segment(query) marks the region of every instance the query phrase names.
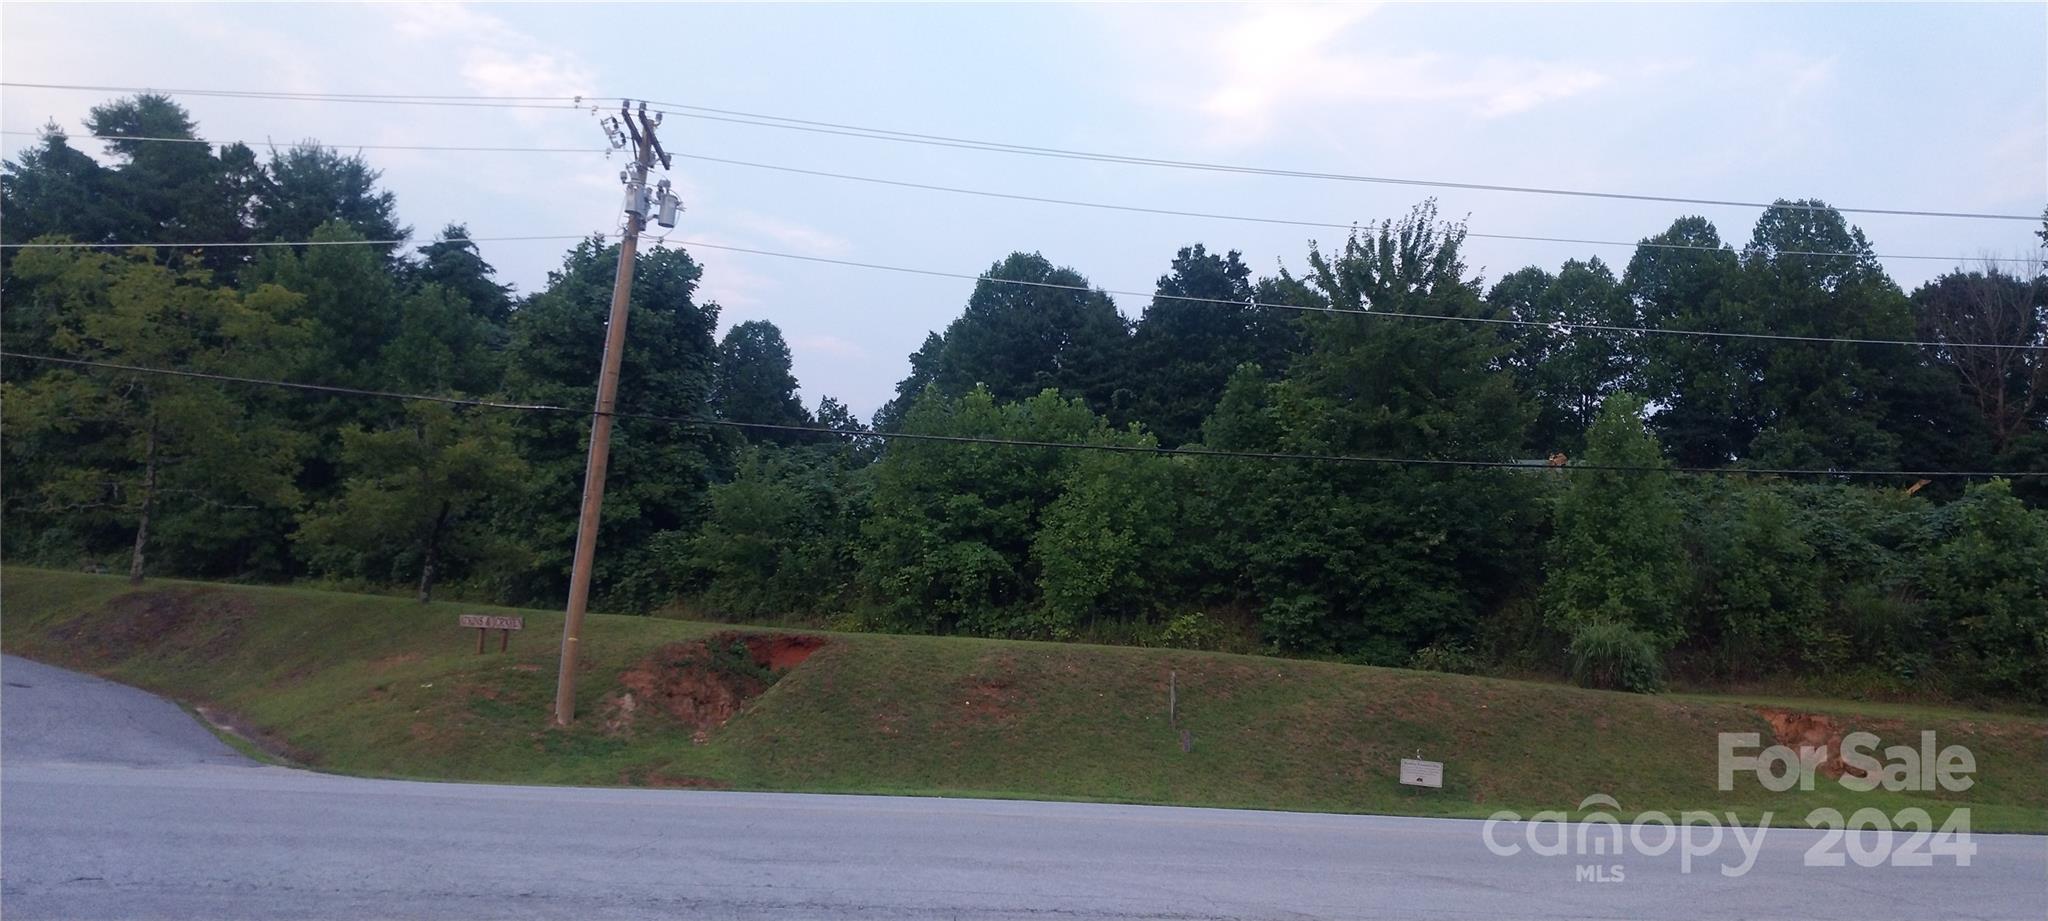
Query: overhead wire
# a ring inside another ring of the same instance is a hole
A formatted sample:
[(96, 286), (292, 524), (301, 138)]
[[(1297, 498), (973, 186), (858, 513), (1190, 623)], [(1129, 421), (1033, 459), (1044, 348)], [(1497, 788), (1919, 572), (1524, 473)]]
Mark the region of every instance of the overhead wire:
[[(402, 245), (413, 241), (408, 238), (271, 241), (157, 242), (41, 242), (0, 244), (0, 249), (123, 249), (146, 248), (185, 249)], [(446, 242), (502, 242), (579, 240), (608, 237), (613, 235), (595, 232), (581, 235), (526, 235), (459, 237), (438, 238), (422, 245)]]
[(1632, 201), (1770, 209), (1810, 210), (1883, 215), (1972, 219), (2038, 221), (2041, 215), (1894, 208), (1836, 206), (1788, 201), (1770, 202), (1601, 191), (1532, 186), (1391, 177), (1239, 165), (1114, 154), (969, 139), (786, 117), (675, 103), (649, 101), (653, 111), (697, 119), (871, 139), (1043, 157), (1150, 166), (1188, 170), (1350, 182)]
[[(466, 152), (556, 153), (567, 154), (606, 154), (611, 148), (597, 146), (584, 147), (554, 146), (409, 144), (329, 142), (312, 138), (320, 146), (337, 149)], [(111, 142), (147, 142), (199, 144), (224, 147), (231, 144), (242, 144), (246, 146), (278, 146), (279, 142), (269, 138), (261, 142), (246, 140), (220, 141), (211, 139), (152, 136), (62, 133), (67, 140), (73, 138)], [(0, 135), (25, 136), (40, 136), (45, 132), (16, 129), (3, 129)]]
[[(1641, 473), (1898, 478), (1954, 478), (1977, 479), (2048, 476), (2048, 471), (1971, 471), (1792, 468), (1739, 468), (1649, 465), (1569, 463), (1559, 468), (1520, 461), (1401, 457), (1187, 448), (902, 432), (839, 429), (825, 426), (768, 423), (614, 410), (610, 416), (678, 425), (814, 434), (855, 440), (910, 441), (1049, 449), (1087, 450), (1131, 454), (1446, 468), (1587, 471)], [(502, 410), (573, 415), (596, 415), (598, 411), (557, 405), (420, 394), (155, 367), (0, 350), (3, 358), (129, 373), (149, 374), (340, 395)]]
[[(1816, 205), (1799, 202), (1772, 202), (1414, 178), (1291, 169), (1119, 154), (974, 139), (769, 114), (667, 101), (644, 100), (657, 113), (695, 119), (886, 141), (1040, 157), (1211, 172), (1491, 192), (1764, 209), (1827, 210), (1848, 213), (1967, 219), (2036, 221), (2040, 215), (1922, 209)], [(611, 96), (514, 97), (386, 94), (356, 94), (174, 88), (0, 81), (0, 87), (102, 92), (150, 92), (172, 95), (349, 103), (516, 108), (571, 109), (606, 106)]]
[(1093, 287), (906, 267), (774, 251), (694, 240), (655, 240), (656, 244), (679, 245), (857, 268), (1028, 287), (1240, 307), (1287, 310), (1367, 318), (1459, 322), (1497, 326), (1750, 340), (1920, 347), (1927, 348), (2048, 350), (2048, 345), (2027, 343), (1943, 342), (1880, 338), (1810, 336), (1652, 327), (1420, 313), (1293, 304), (1252, 299), (1236, 300)]
[[(667, 234), (642, 234), (640, 238), (657, 247), (692, 247), (837, 266), (994, 284), (1257, 309), (1271, 309), (1377, 319), (1471, 323), (1499, 327), (1697, 337), (1704, 338), (1832, 344), (1901, 346), (1918, 348), (2048, 350), (2048, 344), (1932, 341), (1878, 338), (1813, 336), (1520, 319), (1307, 305), (1251, 299), (1235, 300), (1096, 287), (891, 265), (738, 246), (698, 240), (674, 239)], [(138, 242), (81, 243), (77, 242), (0, 244), (0, 249), (127, 249), (138, 248), (203, 249), (215, 247), (276, 247), (370, 245), (398, 245), (406, 240), (363, 240), (222, 242)], [(452, 238), (458, 241), (608, 239), (608, 234)]]
[[(850, 174), (737, 159), (671, 151), (674, 158), (888, 186), (1008, 200), (1146, 214), (1317, 228), (1349, 230), (1362, 226), (1358, 221), (1349, 223), (1215, 213), (1109, 203), (966, 188)], [(1474, 238), (1685, 251), (1733, 252), (1718, 246), (1659, 242), (1647, 239), (1637, 242), (1470, 231), (1464, 235)], [(1892, 259), (1945, 261), (1960, 264), (1972, 262), (2006, 262), (2031, 264), (2036, 260), (2030, 257), (1967, 257), (1942, 255), (1863, 253), (1840, 251), (1776, 250), (1771, 256)]]
[[(684, 152), (670, 152), (674, 158), (831, 179), (961, 195), (1121, 212), (1324, 229), (1354, 230), (1362, 224), (1339, 222), (1229, 214), (1110, 203), (958, 187), (859, 175)], [(608, 147), (552, 147), (546, 146), (359, 143), (317, 141), (333, 149), (576, 154), (610, 154)], [(1627, 248), (1714, 252), (1729, 251), (1719, 246), (1662, 242), (1650, 239), (1630, 241), (1469, 231), (1465, 234), (1473, 238)], [(1781, 257), (1940, 261), (1961, 265), (1973, 263), (2033, 264), (2033, 257), (1963, 256), (1804, 250), (1779, 250), (1771, 255)], [(129, 135), (70, 134), (65, 137), (115, 142), (135, 141), (219, 145), (235, 144), (276, 146), (277, 141), (221, 140)], [(0, 135), (39, 136), (44, 132), (5, 128)]]

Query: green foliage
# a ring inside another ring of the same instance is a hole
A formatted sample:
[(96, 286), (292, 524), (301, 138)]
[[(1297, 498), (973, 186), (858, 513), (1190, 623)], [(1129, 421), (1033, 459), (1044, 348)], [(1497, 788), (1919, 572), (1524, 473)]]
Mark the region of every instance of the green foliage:
[(1224, 625), (1208, 614), (1200, 611), (1190, 611), (1172, 617), (1159, 626), (1152, 639), (1152, 645), (1171, 648), (1202, 650), (1218, 650), (1226, 640), (1227, 631)]
[(912, 359), (912, 374), (898, 385), (896, 399), (878, 415), (879, 427), (890, 428), (901, 422), (928, 385), (936, 385), (942, 393), (956, 398), (977, 387), (986, 388), (999, 402), (1024, 401), (1049, 388), (1082, 400), (1097, 413), (1107, 413), (1117, 406), (1121, 389), (1130, 329), (1107, 295), (1093, 289), (1086, 278), (1071, 268), (1057, 267), (1040, 254), (1019, 252), (991, 266), (975, 288), (961, 317), (949, 325), (943, 335), (933, 334)]
[[(1281, 650), (1344, 654), (1365, 661), (1398, 666), (1429, 642), (1469, 635), (1484, 611), (1515, 591), (1525, 577), (1536, 510), (1530, 482), (1496, 474), (1411, 467), (1277, 463), (1246, 460), (1206, 463), (1198, 494), (1213, 497), (1218, 545), (1209, 559), (1222, 561), (1230, 580), (1218, 588), (1258, 608), (1267, 640)], [(1426, 205), (1404, 219), (1354, 234), (1333, 257), (1312, 251), (1310, 286), (1338, 312), (1307, 318), (1307, 351), (1294, 359), (1283, 381), (1262, 387), (1252, 372), (1239, 370), (1207, 426), (1211, 448), (1295, 453), (1505, 459), (1521, 444), (1529, 413), (1508, 377), (1494, 372), (1506, 347), (1491, 331), (1474, 324), (1374, 320), (1372, 312), (1489, 316), (1458, 256), (1464, 228), (1440, 223)]]
[(1700, 558), (1695, 562), (1691, 603), (1697, 612), (1689, 629), (1695, 641), (1715, 651), (1719, 673), (1745, 677), (1799, 666), (1829, 672), (1845, 666), (1848, 653), (1830, 627), (1822, 591), (1824, 564), (1815, 547), (1809, 519), (1777, 490), (1761, 484), (1715, 483), (1714, 493), (1691, 517), (1685, 530), (1701, 545)]
[[(254, 208), (252, 235), (261, 240), (303, 240), (330, 223), (344, 224), (361, 240), (400, 240), (410, 235), (410, 229), (397, 223), (395, 195), (376, 186), (381, 174), (358, 155), (345, 155), (312, 141), (273, 151), (264, 173), (265, 178)], [(397, 250), (397, 244), (377, 244), (363, 249), (388, 260)]]
[[(1088, 452), (1074, 459), (1060, 484), (1058, 496), (1047, 507), (1031, 548), (1031, 559), (1037, 566), (1043, 616), (1055, 635), (1070, 636), (1082, 625), (1108, 620), (1146, 623), (1180, 585), (1185, 542), (1175, 525), (1180, 520), (1182, 485), (1190, 479), (1184, 467), (1153, 454)], [(1145, 448), (1156, 445), (1150, 437), (1127, 432), (1103, 432), (1097, 442)]]
[(1407, 667), (1415, 670), (1462, 674), (1473, 674), (1481, 671), (1481, 664), (1473, 654), (1469, 646), (1460, 642), (1453, 641), (1432, 644), (1416, 651), (1409, 659)]
[(1157, 293), (1136, 327), (1131, 344), (1133, 368), (1125, 375), (1136, 398), (1117, 418), (1141, 419), (1167, 447), (1200, 440), (1202, 423), (1213, 412), (1232, 374), (1244, 363), (1257, 364), (1276, 374), (1283, 371), (1299, 344), (1300, 326), (1291, 312), (1252, 303), (1314, 303), (1311, 299), (1289, 293), (1268, 279), (1255, 290), (1250, 271), (1235, 250), (1219, 257), (1200, 244), (1178, 250), (1169, 273), (1158, 280)]
[[(1007, 636), (1061, 636), (1073, 627), (1064, 617), (1041, 616), (1026, 605), (1036, 592), (1038, 572), (1031, 551), (1045, 512), (1060, 495), (1079, 453), (1049, 448), (911, 441), (896, 443), (874, 467), (875, 485), (871, 509), (862, 529), (861, 582), (883, 608), (888, 622), (897, 629)], [(1047, 391), (1023, 402), (1000, 404), (986, 389), (976, 388), (961, 398), (948, 398), (933, 386), (904, 419), (904, 431), (915, 434), (1071, 442), (1111, 439), (1107, 425), (1081, 402)]]
[(1577, 624), (1573, 629), (1568, 654), (1572, 680), (1582, 687), (1643, 693), (1653, 693), (1663, 688), (1663, 677), (1660, 647), (1656, 637), (1622, 623), (1607, 621), (1589, 621)]
[[(795, 619), (910, 631), (1249, 648), (1391, 665), (1562, 674), (1586, 630), (1628, 631), (1685, 680), (1869, 682), (1879, 692), (2027, 696), (2042, 686), (2040, 522), (2048, 476), (1964, 492), (1961, 479), (1909, 480), (1673, 476), (1667, 462), (1729, 471), (1770, 466), (2048, 471), (2048, 351), (2048, 276), (1958, 269), (1905, 296), (1876, 262), (1861, 231), (1815, 200), (1786, 201), (1762, 214), (1738, 252), (1705, 218), (1683, 217), (1638, 249), (1619, 278), (1596, 258), (1510, 272), (1485, 292), (1463, 263), (1464, 229), (1425, 204), (1401, 218), (1362, 225), (1335, 250), (1309, 249), (1304, 271), (1257, 278), (1236, 251), (1194, 244), (1176, 252), (1135, 325), (1080, 272), (1026, 252), (995, 262), (954, 321), (925, 339), (872, 432), (831, 397), (805, 410), (782, 331), (764, 320), (737, 324), (717, 342), (718, 307), (695, 300), (700, 268), (682, 251), (654, 247), (638, 256), (620, 390), (624, 412), (826, 428), (782, 435), (620, 416), (612, 440), (593, 603), (633, 611), (676, 604), (733, 618)], [(619, 250), (592, 239), (573, 248), (540, 291), (517, 299), (457, 222), (416, 250), (369, 161), (307, 144), (276, 152), (130, 139), (199, 136), (189, 112), (148, 93), (93, 108), (87, 126), (111, 138), (96, 158), (50, 127), (0, 174), (2, 239), (301, 241), (319, 246), (131, 252), (0, 250), (0, 332), (10, 351), (349, 387), (578, 407), (590, 406)], [(566, 586), (591, 424), (583, 413), (481, 414), (343, 395), (6, 361), (0, 537), (10, 558), (244, 579), (458, 582), (461, 592), (553, 604)], [(1628, 327), (2009, 345), (1978, 350), (1613, 333)], [(1292, 454), (1503, 462), (1509, 469), (1314, 461)], [(1093, 443), (1119, 452), (972, 443), (986, 438)]]
[(1576, 455), (1604, 399), (1633, 380), (1636, 361), (1619, 333), (1600, 329), (1566, 328), (1562, 326), (1627, 326), (1635, 323), (1635, 308), (1607, 266), (1598, 257), (1586, 262), (1568, 260), (1555, 276), (1533, 266), (1508, 275), (1492, 288), (1486, 300), (1514, 320), (1545, 325), (1513, 328), (1514, 351), (1506, 358), (1520, 388), (1533, 399), (1538, 412), (1527, 443), (1537, 457), (1559, 452)]
[(1930, 610), (1953, 631), (1964, 685), (1981, 692), (2017, 696), (2037, 701), (2048, 700), (2048, 513), (2025, 508), (2002, 480), (1974, 487), (1946, 513), (1949, 519), (1922, 572)]
[[(814, 422), (798, 397), (791, 355), (779, 328), (769, 321), (757, 320), (736, 324), (720, 343), (712, 404), (721, 419), (773, 425), (806, 426)], [(778, 433), (771, 430), (748, 430), (749, 439), (792, 443), (808, 439), (801, 433)]]
[(465, 412), (443, 404), (413, 403), (392, 427), (374, 432), (353, 426), (342, 433), (343, 490), (339, 496), (305, 512), (296, 539), (317, 572), (383, 581), (415, 577), (420, 602), (428, 601), (435, 580), (491, 560), (502, 566), (520, 556), (520, 548), (506, 541), (486, 518), (492, 503), (513, 497), (525, 487), (526, 465), (512, 450), (508, 420), (487, 410)]
[[(177, 515), (211, 517), (218, 509), (292, 508), (300, 499), (292, 479), (304, 441), (278, 419), (243, 403), (214, 382), (156, 376), (119, 376), (66, 368), (0, 385), (8, 435), (5, 447), (13, 505), (27, 513), (27, 527), (53, 526), (81, 536), (87, 550), (110, 550), (120, 529), (132, 532), (131, 573), (141, 578), (151, 525)], [(139, 366), (259, 374), (287, 363), (306, 338), (303, 325), (291, 321), (299, 298), (279, 288), (264, 285), (247, 296), (211, 286), (207, 272), (167, 268), (138, 253), (121, 255), (65, 250), (31, 250), (16, 258), (12, 271), (54, 303), (60, 317), (47, 346), (61, 356)]]
[[(646, 610), (672, 598), (683, 574), (664, 567), (656, 552), (660, 543), (687, 538), (701, 520), (706, 488), (728, 445), (715, 430), (623, 418), (615, 424), (598, 543), (593, 597), (613, 609)], [(717, 305), (695, 303), (694, 293), (702, 269), (681, 250), (658, 248), (637, 255), (618, 393), (621, 411), (682, 415), (698, 414), (707, 405), (714, 375)], [(514, 316), (504, 389), (514, 400), (561, 405), (590, 405), (602, 350), (618, 247), (582, 241), (550, 276), (549, 286), (529, 299)], [(507, 578), (508, 598), (558, 600), (567, 585), (587, 455), (589, 419), (579, 416), (523, 413), (515, 426), (515, 443), (531, 469), (533, 486), (520, 501), (502, 506), (497, 522), (534, 555), (535, 566)]]
[(1575, 635), (1592, 624), (1623, 625), (1636, 631), (1659, 652), (1671, 648), (1685, 635), (1680, 602), (1686, 589), (1684, 549), (1680, 542), (1680, 517), (1666, 463), (1641, 419), (1643, 401), (1631, 394), (1618, 394), (1606, 400), (1589, 436), (1582, 469), (1568, 469), (1569, 481), (1557, 502), (1545, 591), (1547, 611), (1554, 625)]
[(851, 455), (838, 449), (778, 450), (756, 447), (743, 452), (732, 481), (712, 486), (703, 527), (677, 548), (680, 555), (669, 564), (688, 573), (696, 587), (695, 602), (719, 614), (755, 619), (775, 619), (802, 613), (823, 613), (849, 600), (855, 571), (854, 550), (866, 504), (866, 478)]

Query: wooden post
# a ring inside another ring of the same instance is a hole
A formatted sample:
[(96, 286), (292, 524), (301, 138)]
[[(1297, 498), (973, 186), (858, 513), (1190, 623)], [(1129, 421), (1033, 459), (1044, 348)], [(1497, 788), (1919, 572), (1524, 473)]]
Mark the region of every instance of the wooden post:
[(477, 639), (477, 654), (482, 655), (485, 650), (485, 635), (488, 631), (484, 628), (479, 628)]
[(1170, 669), (1169, 688), (1169, 726), (1177, 725), (1177, 672)]
[(509, 637), (511, 632), (509, 629), (501, 630), (501, 653), (509, 651)]

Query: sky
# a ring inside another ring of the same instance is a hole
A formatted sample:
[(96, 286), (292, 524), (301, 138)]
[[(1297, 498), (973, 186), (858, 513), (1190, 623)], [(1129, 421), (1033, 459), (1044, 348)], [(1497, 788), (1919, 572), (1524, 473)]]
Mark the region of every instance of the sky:
[[(1976, 5), (550, 5), (108, 5), (7, 3), (0, 11), (0, 75), (6, 82), (333, 93), (627, 97), (1009, 143), (1321, 172), (1748, 201), (1816, 197), (1840, 207), (2038, 214), (2048, 200), (2048, 4)], [(668, 238), (973, 275), (1015, 250), (1040, 252), (1110, 290), (1149, 292), (1182, 245), (1239, 251), (1259, 274), (1302, 268), (1312, 240), (1338, 244), (1345, 231), (1077, 208), (920, 191), (678, 157), (670, 173), (687, 210)], [(1591, 199), (1190, 171), (903, 144), (669, 116), (659, 132), (671, 152), (903, 181), (1145, 207), (1346, 224), (1401, 216), (1427, 195), (1476, 232), (1634, 242), (1691, 213), (1707, 216), (1737, 245), (1749, 237), (1757, 209)], [(701, 249), (702, 298), (721, 305), (721, 325), (766, 318), (784, 330), (807, 404), (831, 394), (867, 416), (889, 398), (920, 341), (960, 314), (973, 282)], [(453, 221), (480, 237), (585, 234), (619, 227), (619, 161), (594, 154), (364, 150), (420, 242)], [(207, 139), (348, 144), (603, 147), (603, 135), (588, 107), (551, 110), (373, 105), (182, 97)], [(1853, 214), (1878, 253), (1979, 258), (2028, 250), (2039, 223)], [(1597, 255), (1620, 272), (1630, 247), (1472, 239), (1466, 261), (1485, 278)], [(119, 92), (0, 89), (0, 130), (31, 131), (50, 119), (77, 132), (87, 109)], [(567, 242), (485, 242), (483, 253), (523, 293), (544, 285)], [(1887, 270), (1907, 290), (1953, 266), (1952, 261), (1886, 259)], [(1135, 320), (1149, 298), (1118, 295), (1119, 309)], [(33, 138), (3, 135), (8, 158)]]

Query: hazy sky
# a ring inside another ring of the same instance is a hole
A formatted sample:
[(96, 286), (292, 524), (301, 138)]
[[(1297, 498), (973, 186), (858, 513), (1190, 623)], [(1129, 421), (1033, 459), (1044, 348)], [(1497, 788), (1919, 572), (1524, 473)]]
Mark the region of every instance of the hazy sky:
[[(2037, 213), (2048, 200), (2048, 5), (1288, 6), (448, 6), (8, 5), (0, 13), (0, 70), (6, 81), (325, 92), (633, 97), (1005, 142), (1331, 172), (1745, 200), (1816, 196), (1839, 206)], [(1240, 250), (1258, 272), (1302, 265), (1309, 239), (1337, 240), (1341, 231), (1105, 212), (893, 188), (678, 159), (673, 174), (689, 209), (672, 237), (944, 271), (979, 272), (1012, 250), (1037, 250), (1110, 289), (1149, 291), (1180, 245)], [(1204, 173), (907, 145), (670, 117), (661, 132), (671, 151), (892, 179), (1101, 202), (1340, 223), (1398, 216), (1426, 194), (1481, 232), (1635, 241), (1687, 213), (1705, 214), (1734, 242), (1748, 239), (1755, 211)], [(766, 317), (786, 331), (807, 402), (831, 393), (867, 415), (887, 399), (923, 336), (958, 314), (973, 283), (700, 250), (706, 297), (723, 305), (723, 324)], [(617, 226), (619, 162), (592, 155), (368, 151), (419, 239), (456, 220), (479, 236), (586, 233)], [(346, 144), (601, 145), (596, 121), (586, 112), (436, 108), (184, 98), (209, 139)], [(2020, 251), (2038, 224), (1857, 215), (1878, 252), (1973, 256)], [(1629, 248), (1474, 239), (1467, 260), (1490, 280), (1522, 266), (1599, 255), (1620, 270)], [(114, 94), (7, 88), (0, 98), (0, 129), (30, 130), (51, 117), (75, 130), (87, 107)], [(541, 285), (565, 243), (485, 243), (484, 255), (524, 292)], [(1909, 289), (1947, 265), (1892, 259), (1886, 266)], [(1146, 299), (1118, 297), (1123, 312), (1137, 317)], [(32, 139), (6, 135), (9, 157)]]

